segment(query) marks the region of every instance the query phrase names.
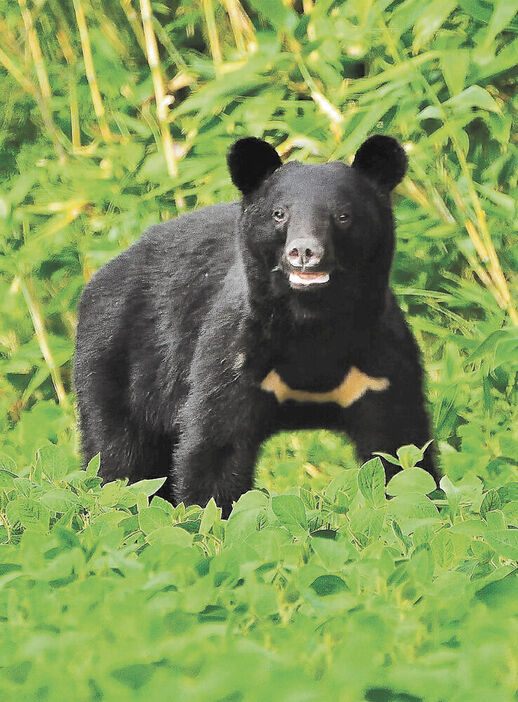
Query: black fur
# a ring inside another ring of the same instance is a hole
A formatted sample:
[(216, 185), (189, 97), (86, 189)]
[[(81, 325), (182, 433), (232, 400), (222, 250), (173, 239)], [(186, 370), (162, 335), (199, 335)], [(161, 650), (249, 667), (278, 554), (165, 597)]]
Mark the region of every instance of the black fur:
[(227, 162), (233, 184), (245, 195), (249, 194), (259, 186), (262, 181), (282, 164), (281, 160), (274, 148), (262, 140), (252, 137), (246, 137), (235, 142), (229, 150), (227, 157)]
[[(404, 443), (424, 444), (431, 436), (422, 392), (422, 371), (418, 348), (388, 285), (394, 246), (394, 228), (388, 184), (400, 181), (406, 164), (395, 141), (375, 137), (359, 148), (353, 168), (337, 162), (324, 165), (276, 164), (271, 147), (256, 140), (240, 140), (228, 155), (232, 178), (243, 189), (244, 202), (211, 206), (150, 228), (134, 245), (100, 269), (84, 289), (79, 308), (75, 369), (84, 461), (101, 451), (101, 474), (105, 481), (127, 476), (130, 480), (167, 475), (171, 478), (167, 494), (172, 501), (204, 504), (212, 495), (228, 515), (232, 502), (253, 485), (254, 464), (261, 441), (281, 429), (324, 427), (346, 432), (355, 442), (359, 456), (367, 460), (375, 450), (393, 452)], [(274, 395), (261, 389), (259, 384), (273, 368), (291, 388), (324, 393), (340, 384), (352, 365), (373, 377), (388, 377), (391, 387), (383, 392), (369, 391), (346, 410), (335, 404), (278, 403)], [(331, 273), (327, 285), (295, 290), (288, 282), (290, 268), (285, 255), (295, 237), (319, 243), (325, 251), (318, 268)], [(428, 450), (423, 466), (436, 476), (432, 453)], [(377, 142), (382, 152), (378, 159), (373, 151)]]
[(373, 135), (362, 144), (355, 156), (353, 166), (385, 190), (390, 191), (403, 179), (407, 168), (407, 157), (403, 149), (396, 139), (383, 135)]

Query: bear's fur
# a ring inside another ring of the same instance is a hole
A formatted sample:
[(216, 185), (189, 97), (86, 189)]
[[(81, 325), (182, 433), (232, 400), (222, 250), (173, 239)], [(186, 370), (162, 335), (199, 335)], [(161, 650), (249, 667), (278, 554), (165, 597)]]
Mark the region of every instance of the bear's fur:
[[(205, 504), (212, 495), (227, 515), (233, 502), (253, 484), (254, 465), (260, 444), (268, 436), (283, 429), (327, 428), (348, 433), (363, 461), (375, 451), (394, 453), (403, 444), (423, 445), (431, 436), (424, 404), (419, 350), (388, 283), (394, 248), (394, 227), (390, 192), (404, 176), (407, 164), (405, 153), (396, 140), (380, 135), (369, 138), (359, 149), (351, 167), (339, 161), (322, 165), (282, 164), (277, 152), (265, 142), (251, 137), (235, 142), (227, 157), (232, 180), (244, 195), (241, 203), (217, 204), (152, 227), (133, 245), (100, 269), (87, 285), (80, 300), (76, 347), (75, 377), (84, 460), (100, 452), (103, 480), (127, 477), (131, 480), (169, 475), (167, 495), (173, 502)], [(433, 455), (429, 448), (422, 465), (436, 477)], [(396, 469), (386, 464), (390, 476)]]

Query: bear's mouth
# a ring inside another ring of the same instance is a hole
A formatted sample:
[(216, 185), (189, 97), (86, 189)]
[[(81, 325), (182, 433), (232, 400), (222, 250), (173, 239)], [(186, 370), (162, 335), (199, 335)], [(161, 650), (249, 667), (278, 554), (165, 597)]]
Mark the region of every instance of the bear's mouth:
[(295, 289), (306, 289), (312, 287), (317, 287), (322, 286), (328, 283), (330, 279), (329, 273), (325, 271), (295, 271), (291, 270), (289, 273), (288, 278), (291, 287)]

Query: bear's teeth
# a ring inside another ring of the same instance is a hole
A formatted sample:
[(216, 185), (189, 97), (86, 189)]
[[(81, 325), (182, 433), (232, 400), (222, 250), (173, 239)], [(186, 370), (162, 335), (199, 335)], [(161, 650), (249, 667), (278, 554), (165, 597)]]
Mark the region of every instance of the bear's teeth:
[(321, 284), (325, 283), (329, 281), (329, 274), (324, 272), (320, 273), (299, 273), (291, 272), (289, 276), (289, 282), (296, 285), (308, 286), (316, 284)]

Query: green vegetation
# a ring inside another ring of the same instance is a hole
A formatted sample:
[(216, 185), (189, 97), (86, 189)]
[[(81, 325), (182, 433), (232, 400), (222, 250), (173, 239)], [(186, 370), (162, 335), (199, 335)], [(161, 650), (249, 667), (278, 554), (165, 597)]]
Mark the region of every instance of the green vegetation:
[[(517, 91), (518, 21), (514, 0), (351, 0), (343, 1), (209, 0), (162, 3), (145, 0), (0, 0), (1, 165), (0, 169), (0, 692), (6, 700), (188, 700), (207, 702), (338, 700), (342, 702), (508, 702), (518, 699), (518, 355), (516, 204), (518, 197)], [(228, 522), (221, 521), (217, 506), (177, 508), (152, 495), (162, 481), (100, 486), (97, 459), (80, 471), (70, 375), (76, 304), (82, 288), (94, 270), (130, 244), (150, 224), (196, 207), (237, 197), (226, 172), (225, 153), (233, 139), (249, 134), (267, 137), (286, 157), (315, 162), (349, 158), (364, 138), (375, 131), (397, 136), (409, 151), (410, 171), (394, 197), (399, 242), (392, 281), (424, 353), (435, 435), (445, 476), (438, 491), (419, 467), (419, 450), (405, 447), (398, 454), (404, 470), (386, 486), (377, 458), (360, 468), (345, 440), (324, 431), (277, 436), (266, 444), (258, 466), (258, 488), (241, 498)]]

